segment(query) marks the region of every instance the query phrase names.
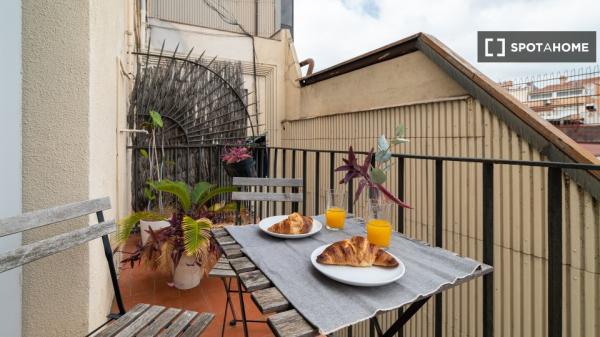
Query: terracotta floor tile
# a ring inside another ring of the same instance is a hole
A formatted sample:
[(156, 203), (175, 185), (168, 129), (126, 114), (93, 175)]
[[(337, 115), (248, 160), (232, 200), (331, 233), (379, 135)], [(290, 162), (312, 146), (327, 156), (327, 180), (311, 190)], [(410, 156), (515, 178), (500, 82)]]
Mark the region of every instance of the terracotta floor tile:
[[(215, 318), (202, 336), (215, 337), (220, 336), (222, 323), (225, 311), (225, 301), (226, 297), (222, 281), (217, 278), (204, 277), (199, 286), (188, 290), (180, 290), (169, 286), (170, 275), (156, 271), (148, 270), (141, 265), (136, 265), (133, 269), (127, 266), (121, 269), (119, 280), (125, 306), (127, 310), (139, 303), (144, 303), (173, 307), (201, 312), (211, 312), (215, 314)], [(269, 337), (273, 336), (267, 324), (261, 323), (249, 323), (248, 328), (250, 337)], [(265, 319), (256, 307), (248, 294), (244, 296), (248, 319)], [(225, 337), (243, 337), (243, 330), (241, 322), (231, 327), (227, 321), (225, 331)], [(239, 299), (237, 294), (231, 294), (237, 316), (241, 319)], [(232, 317), (231, 312), (228, 312), (228, 322)], [(131, 239), (128, 245), (135, 241)], [(117, 310), (114, 304), (112, 310)]]

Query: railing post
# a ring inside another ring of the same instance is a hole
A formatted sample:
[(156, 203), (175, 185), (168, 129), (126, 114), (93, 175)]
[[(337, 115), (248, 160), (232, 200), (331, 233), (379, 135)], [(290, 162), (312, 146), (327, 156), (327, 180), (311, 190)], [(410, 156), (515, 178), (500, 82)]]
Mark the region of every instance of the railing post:
[[(269, 176), (272, 178), (277, 178), (278, 157), (278, 150), (277, 148), (273, 148), (274, 153), (273, 160), (273, 171), (272, 175)], [(268, 215), (272, 216), (277, 214), (277, 204), (276, 202), (272, 202), (271, 204), (273, 208), (273, 212)], [(277, 187), (273, 186), (270, 191), (273, 192), (277, 192)], [(266, 189), (269, 191), (269, 188)]]
[(335, 166), (334, 168), (335, 162), (334, 164), (335, 156), (335, 152), (331, 151), (333, 152), (330, 152), (329, 165), (330, 165), (329, 180), (329, 189), (333, 189), (334, 187), (334, 174)]
[[(493, 266), (494, 260), (494, 213), (494, 202), (493, 167), (493, 163), (486, 161), (483, 165), (483, 189), (482, 193), (483, 201), (483, 262), (488, 265)], [(494, 290), (493, 273), (483, 275), (483, 336), (493, 337), (494, 329), (493, 324)]]
[[(281, 178), (286, 178), (286, 162), (287, 164), (286, 157), (286, 148), (282, 149), (282, 174)], [(284, 203), (281, 203), (281, 210), (280, 214), (284, 214), (286, 212)], [(286, 188), (284, 187), (282, 187), (282, 192), (286, 192)]]
[[(397, 195), (399, 199), (404, 201), (405, 196), (404, 195), (404, 173), (405, 161), (404, 157), (397, 157)], [(404, 234), (404, 208), (398, 205), (398, 215), (397, 213), (398, 220), (397, 227), (397, 231)]]
[(320, 152), (316, 150), (315, 155), (315, 190), (314, 201), (315, 203), (313, 209), (314, 210), (313, 214), (319, 214), (319, 205), (320, 175)]
[[(397, 157), (397, 195), (399, 199), (404, 201), (404, 177), (405, 157)], [(400, 233), (404, 233), (404, 208), (398, 205), (398, 212), (397, 216), (398, 220), (397, 227), (397, 231)], [(404, 311), (401, 306), (397, 311), (398, 317), (401, 317)], [(396, 337), (403, 337), (403, 329), (399, 329)]]
[(307, 199), (306, 197), (307, 179), (306, 175), (307, 171), (307, 151), (303, 149), (302, 158), (302, 169), (303, 189), (302, 193), (303, 199), (303, 209), (302, 214), (306, 214), (306, 209)]
[[(435, 235), (435, 244), (438, 248), (443, 246), (443, 161), (438, 158), (435, 162)], [(442, 337), (442, 304), (442, 293), (435, 295), (435, 337)]]
[(555, 167), (548, 167), (548, 200), (547, 204), (548, 220), (548, 335), (551, 337), (562, 337), (562, 250), (562, 169)]
[[(292, 178), (296, 178), (296, 149), (292, 150)], [(297, 212), (298, 210), (298, 204), (299, 203), (295, 202), (293, 203), (292, 204), (292, 212)], [(292, 187), (292, 191), (293, 193), (297, 193), (298, 190), (297, 187)]]

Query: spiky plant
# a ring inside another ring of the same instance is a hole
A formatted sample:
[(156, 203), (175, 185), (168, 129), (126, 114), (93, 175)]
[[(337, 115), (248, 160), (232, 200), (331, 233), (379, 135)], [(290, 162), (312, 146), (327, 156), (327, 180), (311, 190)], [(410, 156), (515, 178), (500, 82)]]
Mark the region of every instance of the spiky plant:
[(205, 218), (195, 220), (189, 216), (179, 213), (173, 215), (169, 221), (170, 226), (156, 230), (150, 229), (150, 236), (146, 244), (138, 245), (134, 251), (126, 253), (130, 255), (121, 262), (128, 263), (133, 267), (135, 263), (144, 260), (144, 263), (149, 269), (170, 272), (177, 266), (183, 254), (194, 258), (196, 264), (200, 266), (204, 266), (207, 259), (216, 254), (217, 248), (213, 241), (210, 230), (213, 225), (209, 219)]
[[(165, 179), (160, 181), (153, 181), (147, 182), (148, 186), (155, 191), (168, 193), (174, 196), (178, 202), (177, 208), (185, 214), (193, 218), (210, 218), (216, 214), (229, 211), (234, 210), (234, 204), (215, 203), (209, 206), (208, 203), (217, 196), (235, 191), (235, 187), (228, 186), (222, 187), (206, 182), (198, 182), (191, 191), (187, 184), (181, 181), (173, 181)], [(117, 241), (118, 245), (123, 245), (128, 239), (133, 229), (138, 225), (141, 220), (154, 221), (167, 220), (168, 217), (157, 212), (149, 211), (142, 211), (133, 213), (120, 220), (118, 224)]]

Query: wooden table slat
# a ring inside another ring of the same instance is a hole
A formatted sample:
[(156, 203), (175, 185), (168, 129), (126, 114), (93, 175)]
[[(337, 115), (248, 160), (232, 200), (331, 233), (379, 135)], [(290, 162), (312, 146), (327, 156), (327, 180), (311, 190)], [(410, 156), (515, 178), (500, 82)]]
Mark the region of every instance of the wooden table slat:
[(316, 330), (294, 309), (282, 312), (268, 317), (267, 321), (273, 332), (278, 337), (310, 337), (318, 335)]
[(172, 324), (159, 335), (161, 337), (174, 337), (179, 335), (183, 330), (198, 314), (198, 313), (194, 311), (186, 310), (178, 316)]
[(244, 256), (244, 255), (241, 251), (241, 249), (233, 249), (231, 250), (224, 250), (224, 254), (226, 255), (228, 259), (232, 259), (237, 258)]
[(116, 335), (120, 331), (133, 321), (151, 306), (148, 304), (138, 304), (124, 315), (114, 322), (110, 324), (104, 329), (99, 332), (95, 337), (112, 337)]
[(200, 313), (196, 318), (189, 326), (180, 337), (198, 337), (208, 326), (214, 318), (214, 314), (208, 313)]
[(136, 335), (140, 331), (150, 324), (153, 320), (165, 310), (165, 307), (161, 306), (153, 305), (117, 334), (116, 337), (132, 337)]
[(238, 274), (254, 270), (256, 268), (254, 264), (246, 257), (238, 257), (240, 258), (231, 259), (229, 260), (232, 267), (234, 271), (236, 271)]
[(267, 288), (271, 286), (271, 282), (266, 277), (260, 270), (254, 270), (249, 272), (239, 273), (238, 275), (242, 283), (247, 290), (247, 291), (251, 292), (262, 289)]
[(228, 235), (228, 233), (225, 229), (221, 227), (222, 228), (216, 228), (212, 230), (213, 235), (215, 238), (218, 237), (224, 236)]
[(213, 269), (223, 269), (228, 270), (226, 269), (231, 269), (231, 264), (230, 266), (229, 262), (224, 263), (220, 262), (217, 262), (213, 267)]
[(282, 311), (286, 310), (290, 308), (290, 304), (276, 287), (271, 287), (252, 292), (251, 296), (261, 313), (265, 314)]
[(229, 235), (224, 236), (216, 237), (215, 240), (221, 245), (234, 244), (237, 242)]
[(154, 337), (178, 315), (181, 311), (181, 309), (174, 308), (170, 308), (165, 311), (149, 325), (141, 331), (136, 337)]
[(231, 269), (212, 269), (208, 274), (209, 277), (235, 277), (237, 274)]

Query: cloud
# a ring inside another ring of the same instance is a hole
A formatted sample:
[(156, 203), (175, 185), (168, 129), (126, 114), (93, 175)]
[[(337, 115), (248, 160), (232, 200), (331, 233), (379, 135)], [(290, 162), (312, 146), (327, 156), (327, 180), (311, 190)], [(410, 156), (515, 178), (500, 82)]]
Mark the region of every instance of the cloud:
[(379, 5), (377, 0), (341, 0), (343, 5), (348, 9), (356, 11), (361, 12), (374, 18), (379, 18), (380, 10)]
[(316, 69), (322, 69), (397, 40), (417, 32), (425, 32), (435, 36), (480, 70), (495, 80), (501, 80), (541, 73), (551, 72), (589, 65), (572, 63), (521, 64), (511, 63), (476, 63), (476, 38), (478, 30), (600, 30), (600, 0), (540, 0), (536, 1), (520, 0), (431, 0), (411, 1), (389, 0), (303, 0), (295, 2), (295, 45), (300, 59), (311, 57), (316, 60)]

